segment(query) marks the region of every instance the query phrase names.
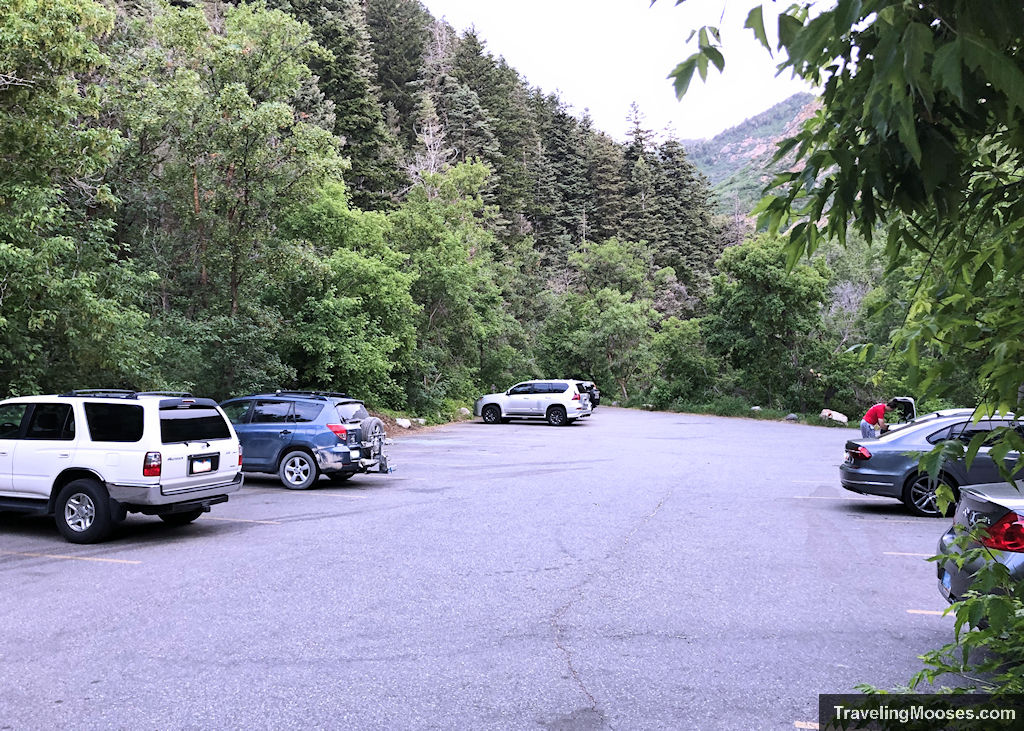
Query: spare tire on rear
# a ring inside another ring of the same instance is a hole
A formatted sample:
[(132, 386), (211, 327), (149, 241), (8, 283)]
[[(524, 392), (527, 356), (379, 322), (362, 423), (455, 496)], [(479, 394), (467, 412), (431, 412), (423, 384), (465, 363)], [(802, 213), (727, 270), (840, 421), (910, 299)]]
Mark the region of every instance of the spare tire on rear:
[(384, 424), (381, 419), (371, 416), (363, 420), (360, 424), (362, 435), (362, 440), (363, 446), (369, 449), (369, 453), (363, 456), (376, 460), (380, 458), (383, 452), (383, 448), (386, 435)]

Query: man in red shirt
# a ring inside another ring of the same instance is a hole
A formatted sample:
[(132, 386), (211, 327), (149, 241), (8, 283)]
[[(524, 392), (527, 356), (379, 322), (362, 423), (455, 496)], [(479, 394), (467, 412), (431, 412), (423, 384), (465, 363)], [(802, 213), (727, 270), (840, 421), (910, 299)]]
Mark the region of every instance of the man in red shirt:
[(863, 438), (877, 438), (876, 426), (880, 434), (886, 428), (885, 414), (894, 409), (894, 401), (886, 403), (878, 403), (869, 408), (860, 423), (861, 434)]

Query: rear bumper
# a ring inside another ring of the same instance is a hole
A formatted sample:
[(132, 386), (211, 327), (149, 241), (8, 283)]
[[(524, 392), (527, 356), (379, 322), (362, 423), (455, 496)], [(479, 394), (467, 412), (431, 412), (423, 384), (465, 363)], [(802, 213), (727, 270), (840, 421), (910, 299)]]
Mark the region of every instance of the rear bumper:
[[(179, 490), (171, 494), (164, 494), (160, 484), (140, 485), (106, 483), (107, 490), (111, 498), (120, 504), (134, 508), (169, 506), (181, 503), (200, 503), (207, 500), (223, 496), (226, 501), (227, 495), (240, 489), (243, 482), (242, 472), (236, 472), (231, 479), (198, 486), (184, 490)], [(145, 512), (140, 509), (135, 512)]]
[(897, 483), (891, 475), (886, 475), (851, 468), (844, 464), (840, 466), (840, 482), (842, 487), (855, 493), (902, 499), (901, 485)]

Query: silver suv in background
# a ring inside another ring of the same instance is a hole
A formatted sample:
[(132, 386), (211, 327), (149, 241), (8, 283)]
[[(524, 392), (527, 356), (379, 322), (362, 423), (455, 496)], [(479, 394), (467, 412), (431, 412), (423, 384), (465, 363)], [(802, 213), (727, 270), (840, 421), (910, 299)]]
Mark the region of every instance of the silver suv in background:
[(197, 519), (214, 504), (223, 502), (242, 485), (241, 450), (235, 432), (215, 401), (181, 393), (104, 390), (80, 390), (57, 395), (21, 397), (0, 401), (0, 509), (53, 516), (61, 534), (72, 543), (93, 543), (103, 540), (130, 511), (157, 516), (171, 525), (184, 525)]
[(474, 406), (474, 414), (482, 418), (485, 423), (494, 424), (506, 422), (512, 418), (544, 418), (553, 426), (567, 425), (578, 419), (590, 416), (592, 412), (589, 394), (578, 387), (578, 382), (567, 379), (525, 381), (517, 384), (503, 393), (488, 394), (477, 399)]

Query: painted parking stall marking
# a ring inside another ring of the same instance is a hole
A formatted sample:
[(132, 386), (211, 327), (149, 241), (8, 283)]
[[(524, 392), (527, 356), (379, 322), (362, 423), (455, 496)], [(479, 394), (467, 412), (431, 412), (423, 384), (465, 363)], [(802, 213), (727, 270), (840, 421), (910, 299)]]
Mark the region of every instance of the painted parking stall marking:
[(906, 609), (908, 614), (922, 615), (937, 616), (942, 616), (946, 615), (945, 610), (930, 610), (910, 609)]
[(120, 564), (133, 565), (138, 565), (143, 562), (135, 560), (116, 559), (96, 557), (78, 556), (58, 554), (37, 553), (27, 552), (18, 552), (2, 551), (0, 554), (18, 556), (38, 558), (48, 558), (62, 560), (72, 560)]
[(926, 558), (930, 558), (932, 554), (920, 553), (898, 552), (883, 552), (883, 555), (896, 556), (911, 557)]

